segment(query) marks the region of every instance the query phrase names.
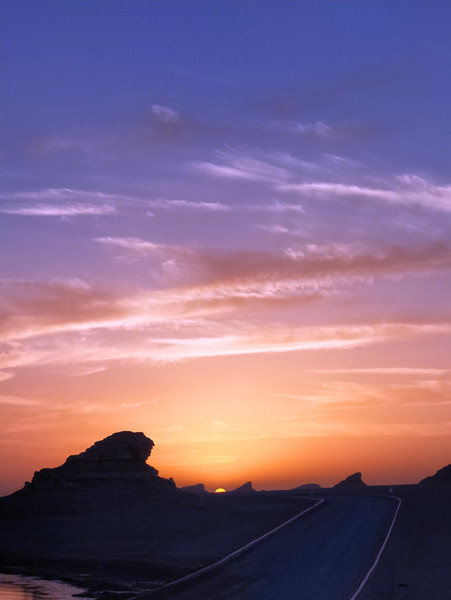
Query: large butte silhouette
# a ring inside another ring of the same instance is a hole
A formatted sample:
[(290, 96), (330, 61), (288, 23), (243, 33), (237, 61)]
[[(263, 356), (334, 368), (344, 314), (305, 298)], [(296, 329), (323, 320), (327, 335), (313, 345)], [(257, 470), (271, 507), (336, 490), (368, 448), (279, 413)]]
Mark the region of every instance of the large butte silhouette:
[(104, 511), (113, 510), (125, 505), (142, 504), (149, 506), (160, 506), (177, 505), (196, 502), (193, 495), (179, 490), (171, 478), (167, 479), (160, 477), (157, 470), (146, 462), (155, 443), (142, 432), (121, 431), (113, 434), (97, 442), (79, 454), (69, 456), (63, 465), (53, 468), (44, 468), (35, 472), (31, 482), (26, 482), (22, 489), (10, 495), (0, 499), (0, 512), (3, 516), (24, 514), (37, 515), (73, 514), (98, 510)]

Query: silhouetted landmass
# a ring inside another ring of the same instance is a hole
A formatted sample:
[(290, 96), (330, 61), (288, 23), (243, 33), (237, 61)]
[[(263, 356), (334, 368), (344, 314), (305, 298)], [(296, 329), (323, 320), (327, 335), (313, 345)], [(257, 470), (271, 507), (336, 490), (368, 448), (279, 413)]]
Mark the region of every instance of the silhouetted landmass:
[[(312, 505), (314, 501), (300, 497), (303, 490), (317, 490), (325, 501), (319, 511), (314, 511), (303, 521), (295, 520), (299, 535), (289, 526), (261, 548), (257, 546), (245, 562), (250, 565), (250, 575), (235, 582), (241, 590), (244, 581), (251, 589), (238, 598), (254, 600), (253, 586), (264, 580), (268, 560), (277, 561), (283, 550), (289, 558), (299, 547), (299, 540), (304, 540), (309, 550), (315, 545), (326, 552), (309, 571), (341, 559), (340, 544), (331, 542), (336, 534), (346, 546), (346, 536), (342, 540), (343, 519), (353, 519), (359, 512), (365, 516), (368, 502), (396, 503), (390, 495), (402, 498), (400, 513), (381, 561), (361, 595), (363, 600), (378, 598), (402, 600), (408, 596), (410, 600), (448, 600), (451, 592), (451, 549), (450, 538), (451, 464), (415, 486), (366, 486), (360, 473), (353, 474), (332, 488), (323, 490), (318, 484), (305, 484), (289, 491), (256, 492), (250, 481), (226, 494), (209, 494), (201, 483), (179, 491), (172, 479), (159, 478), (158, 471), (146, 463), (154, 443), (142, 433), (120, 432), (98, 442), (80, 454), (69, 457), (63, 465), (54, 469), (40, 469), (23, 489), (0, 500), (0, 571), (18, 572), (71, 581), (98, 592), (101, 599), (105, 590), (115, 591), (114, 598), (130, 598), (143, 590), (157, 589), (164, 582), (176, 579), (213, 563), (273, 529)], [(342, 581), (337, 585), (338, 595), (349, 584), (345, 560)], [(318, 533), (326, 516), (338, 525), (323, 524), (324, 541)], [(205, 597), (221, 599), (213, 578), (214, 593)], [(324, 598), (330, 598), (322, 583), (318, 580)], [(386, 528), (390, 524), (391, 514), (383, 517)], [(384, 532), (382, 527), (376, 538), (383, 539)], [(273, 597), (280, 597), (279, 589), (274, 588)], [(297, 543), (283, 543), (294, 536)], [(224, 598), (230, 592), (224, 586)]]
[(72, 581), (90, 589), (105, 590), (123, 589), (131, 597), (143, 586), (148, 590), (162, 582), (180, 577), (218, 560), (284, 522), (312, 504), (308, 500), (266, 496), (255, 491), (250, 483), (242, 487), (242, 494), (209, 494), (201, 483), (195, 487), (199, 494), (178, 489), (172, 479), (158, 477), (158, 471), (145, 463), (154, 445), (144, 434), (125, 431), (114, 434), (98, 442), (80, 454), (69, 457), (64, 464), (53, 469), (40, 469), (23, 489), (0, 499), (0, 571), (10, 571)]
[(345, 491), (357, 491), (366, 488), (367, 486), (362, 479), (362, 473), (356, 472), (334, 486), (334, 489), (339, 489)]
[(308, 484), (303, 484), (292, 489), (299, 490), (317, 490), (322, 489), (320, 485), (315, 483), (306, 483)]
[(28, 515), (38, 516), (74, 514), (96, 510), (114, 510), (125, 504), (178, 505), (195, 502), (194, 497), (177, 489), (173, 480), (159, 477), (156, 469), (146, 463), (155, 443), (142, 433), (123, 431), (114, 434), (98, 442), (80, 454), (69, 456), (63, 465), (55, 468), (45, 468), (35, 472), (31, 483), (27, 482), (21, 490), (0, 499), (0, 517)]
[(255, 489), (253, 488), (252, 484), (253, 483), (249, 481), (235, 489), (228, 492), (226, 493), (229, 495), (237, 495), (241, 496), (252, 495), (257, 493)]
[(443, 486), (441, 485), (451, 486), (451, 464), (450, 464), (440, 469), (432, 476), (427, 477), (420, 481), (420, 486)]
[(207, 490), (205, 489), (205, 485), (201, 483), (192, 485), (186, 486), (179, 488), (183, 491), (198, 495), (203, 495), (208, 494)]
[[(393, 485), (393, 493), (402, 500), (399, 514), (388, 543), (377, 567), (359, 596), (358, 600), (449, 600), (451, 596), (451, 485)], [(388, 491), (381, 489), (379, 493)]]

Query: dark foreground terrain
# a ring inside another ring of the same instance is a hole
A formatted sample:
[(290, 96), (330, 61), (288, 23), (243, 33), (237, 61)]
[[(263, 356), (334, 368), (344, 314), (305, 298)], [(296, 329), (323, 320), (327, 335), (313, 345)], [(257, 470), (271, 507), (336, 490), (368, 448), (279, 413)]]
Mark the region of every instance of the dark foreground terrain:
[[(158, 599), (185, 600), (231, 599), (238, 600), (301, 600), (350, 600), (374, 559), (395, 512), (395, 503), (392, 499), (346, 495), (332, 495), (317, 510), (313, 511), (279, 531), (235, 560), (231, 561), (215, 573), (210, 573), (193, 581), (183, 582), (160, 590), (156, 595)], [(153, 600), (155, 595), (143, 594), (139, 600)]]
[(200, 506), (167, 509), (132, 505), (130, 510), (126, 509), (70, 515), (11, 518), (0, 520), (0, 571), (12, 571), (68, 580), (96, 590), (122, 589), (137, 592), (180, 577), (218, 560), (289, 519), (312, 504), (310, 500), (259, 495), (247, 498), (230, 497), (217, 495), (204, 498)]
[[(289, 492), (254, 495), (250, 497), (206, 496), (198, 507), (169, 508), (92, 512), (76, 515), (9, 518), (0, 521), (0, 570), (33, 574), (75, 582), (96, 594), (128, 598), (147, 592), (142, 598), (203, 599), (267, 600), (280, 598), (349, 600), (375, 559), (392, 519), (396, 502), (371, 496), (387, 494), (388, 488), (369, 488), (361, 495), (345, 495), (333, 490), (318, 490), (312, 500), (292, 497)], [(359, 596), (359, 600), (449, 600), (451, 593), (451, 493), (450, 487), (425, 489), (415, 485), (395, 487), (393, 493), (402, 499), (401, 508), (386, 547), (377, 566)], [(154, 594), (149, 591), (216, 561), (302, 511), (316, 498), (323, 497), (326, 503), (226, 564), (205, 575)]]
[[(180, 490), (171, 479), (159, 478), (158, 471), (146, 463), (154, 444), (145, 434), (126, 431), (112, 434), (79, 454), (69, 456), (62, 466), (37, 471), (30, 482), (12, 495), (0, 498), (0, 572), (29, 574), (72, 582), (99, 598), (154, 600), (356, 600), (417, 600), (447, 600), (451, 599), (451, 464), (417, 485), (388, 487), (367, 487), (358, 472), (351, 475), (328, 491), (317, 486), (280, 492), (255, 492), (250, 482), (227, 494), (197, 493)], [(240, 549), (288, 521), (287, 525), (237, 554)]]
[(394, 487), (394, 493), (402, 499), (402, 505), (391, 536), (379, 563), (364, 589), (359, 596), (359, 600), (449, 600), (451, 596), (451, 485), (424, 487), (416, 485)]

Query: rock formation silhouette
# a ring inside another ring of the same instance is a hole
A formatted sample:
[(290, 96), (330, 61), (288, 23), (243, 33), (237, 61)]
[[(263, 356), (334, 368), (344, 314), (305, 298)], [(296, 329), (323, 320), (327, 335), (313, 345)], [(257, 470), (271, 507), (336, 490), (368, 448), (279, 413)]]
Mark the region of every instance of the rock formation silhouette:
[(451, 486), (451, 464), (450, 464), (440, 469), (432, 476), (427, 477), (421, 480), (420, 483), (421, 486), (443, 486), (441, 485)]
[(27, 482), (22, 489), (10, 495), (0, 499), (0, 516), (27, 515), (59, 515), (93, 511), (106, 511), (129, 508), (138, 504), (152, 506), (166, 506), (195, 501), (195, 497), (178, 490), (173, 480), (159, 477), (157, 470), (146, 463), (155, 443), (141, 432), (121, 431), (95, 443), (81, 454), (69, 456), (63, 465), (55, 468), (45, 468), (35, 473), (31, 482)]
[(362, 473), (356, 472), (340, 482), (333, 487), (338, 488), (344, 491), (348, 491), (361, 490), (366, 488), (367, 486), (362, 479)]
[(201, 483), (192, 485), (186, 486), (179, 488), (183, 491), (198, 495), (203, 495), (208, 494), (207, 490), (205, 489), (205, 485)]
[(317, 490), (322, 489), (320, 485), (315, 483), (307, 483), (296, 487), (295, 490)]
[(252, 483), (249, 481), (235, 489), (228, 492), (227, 491), (228, 494), (239, 495), (248, 495), (257, 493), (255, 489), (253, 488)]
[(158, 471), (146, 463), (155, 442), (140, 432), (122, 431), (111, 435), (104, 439), (96, 442), (86, 450), (77, 455), (70, 455), (63, 465), (52, 469), (46, 468), (36, 471), (29, 486), (30, 490), (40, 490), (58, 487), (69, 488), (81, 482), (149, 477), (158, 477)]

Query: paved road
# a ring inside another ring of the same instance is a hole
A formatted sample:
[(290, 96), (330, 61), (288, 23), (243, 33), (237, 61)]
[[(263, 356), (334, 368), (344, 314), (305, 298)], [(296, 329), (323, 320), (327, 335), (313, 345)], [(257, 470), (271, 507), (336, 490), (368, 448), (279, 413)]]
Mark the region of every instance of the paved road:
[(290, 525), (228, 564), (200, 579), (186, 583), (181, 587), (158, 592), (157, 597), (177, 600), (349, 600), (370, 567), (385, 537), (396, 507), (395, 503), (387, 499), (361, 496), (330, 496), (322, 507)]

